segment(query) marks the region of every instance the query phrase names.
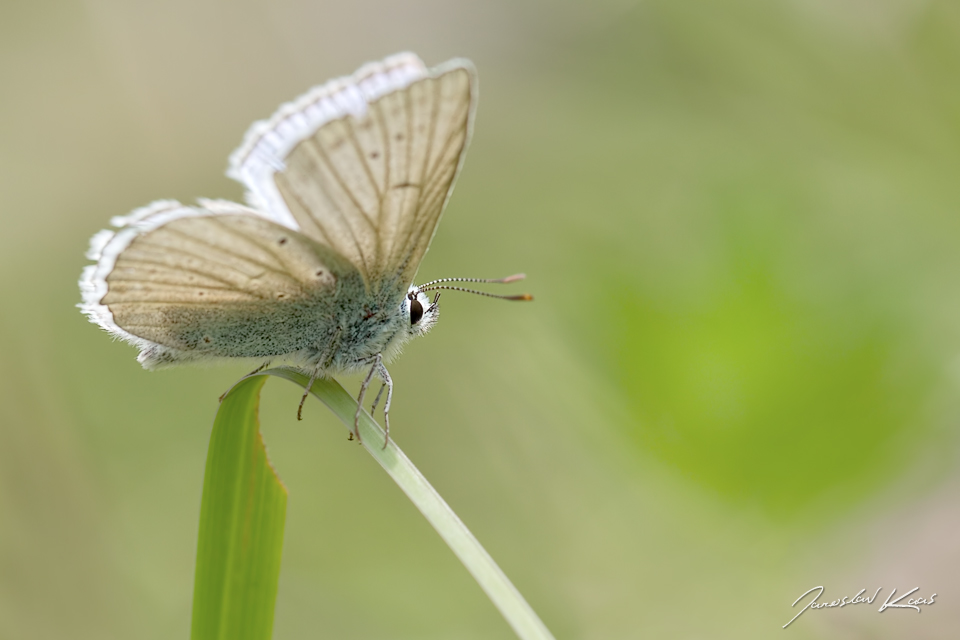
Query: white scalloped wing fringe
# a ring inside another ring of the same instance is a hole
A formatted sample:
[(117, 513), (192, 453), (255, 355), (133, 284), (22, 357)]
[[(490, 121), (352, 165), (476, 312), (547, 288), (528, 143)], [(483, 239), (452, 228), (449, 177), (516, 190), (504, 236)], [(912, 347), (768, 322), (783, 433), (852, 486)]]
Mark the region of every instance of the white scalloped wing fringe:
[(352, 75), (335, 79), (313, 88), (293, 101), (281, 105), (269, 119), (255, 122), (248, 130), (241, 145), (230, 156), (227, 175), (243, 184), (247, 189), (247, 200), (250, 205), (268, 212), (275, 221), (297, 230), (299, 226), (272, 182), (272, 174), (284, 169), (283, 160), (297, 144), (314, 134), (324, 124), (349, 115), (364, 116), (370, 103), (383, 96), (406, 87), (415, 81), (428, 77), (429, 73), (424, 63), (415, 54), (407, 52), (391, 56), (382, 61), (367, 63)]
[(261, 212), (239, 204), (221, 200), (200, 200), (201, 207), (190, 207), (173, 200), (160, 200), (132, 211), (129, 215), (112, 217), (111, 223), (118, 230), (101, 230), (92, 237), (86, 257), (97, 262), (83, 269), (79, 283), (82, 299), (78, 306), (88, 319), (116, 337), (137, 346), (141, 351), (138, 361), (146, 366), (145, 357), (148, 350), (157, 348), (167, 349), (161, 345), (129, 333), (117, 325), (109, 308), (101, 302), (107, 292), (107, 278), (114, 269), (118, 257), (131, 243), (138, 236), (156, 229), (173, 220), (186, 217), (199, 217), (234, 214), (266, 216)]

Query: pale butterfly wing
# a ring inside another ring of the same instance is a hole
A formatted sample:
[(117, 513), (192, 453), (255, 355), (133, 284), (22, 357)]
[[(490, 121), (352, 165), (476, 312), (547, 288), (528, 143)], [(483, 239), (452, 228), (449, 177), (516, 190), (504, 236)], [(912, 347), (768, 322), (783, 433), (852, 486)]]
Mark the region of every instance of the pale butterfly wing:
[(416, 55), (405, 53), (363, 67), (352, 76), (328, 82), (279, 109), (268, 121), (256, 123), (231, 157), (228, 174), (246, 185), (251, 208), (220, 201), (200, 201), (201, 207), (187, 207), (171, 201), (158, 202), (112, 222), (120, 229), (95, 234), (88, 256), (97, 262), (85, 268), (81, 278), (82, 311), (105, 329), (142, 349), (138, 359), (147, 369), (185, 362), (240, 358), (258, 359), (261, 367), (275, 358), (307, 368), (313, 381), (325, 372), (368, 370), (358, 400), (353, 432), (358, 436), (359, 411), (372, 376), (378, 375), (387, 389), (384, 407), (385, 428), (394, 384), (383, 365), (411, 338), (426, 333), (436, 321), (439, 307), (411, 283), (431, 241), (462, 164), (472, 128), (477, 95), (475, 69), (467, 60), (453, 60), (429, 71)]
[(360, 277), (352, 265), (325, 246), (246, 207), (230, 203), (205, 201), (202, 207), (187, 207), (171, 201), (162, 201), (114, 221), (120, 228), (116, 233), (102, 232), (93, 239), (89, 257), (98, 261), (86, 269), (81, 280), (84, 301), (81, 307), (97, 324), (142, 348), (140, 360), (148, 369), (185, 360), (269, 356), (306, 349), (336, 313), (336, 291), (345, 279)]
[[(389, 337), (390, 320), (367, 321), (374, 316), (388, 318), (406, 291), (429, 244), (460, 167), (471, 130), (476, 96), (475, 72), (470, 62), (455, 60), (429, 71), (414, 54), (402, 54), (365, 66), (351, 77), (328, 82), (282, 108), (268, 121), (255, 124), (231, 159), (229, 174), (245, 183), (254, 209), (226, 202), (201, 201), (201, 208), (160, 201), (113, 222), (120, 230), (100, 232), (92, 239), (89, 255), (97, 263), (86, 268), (81, 279), (82, 310), (101, 327), (141, 348), (140, 363), (149, 368), (191, 360), (244, 357), (267, 358), (301, 351), (317, 364), (349, 366), (371, 356)], [(352, 311), (364, 328), (351, 334), (343, 321)], [(356, 343), (337, 351), (348, 337)]]
[(476, 74), (470, 62), (456, 59), (429, 71), (414, 54), (402, 54), (367, 65), (351, 77), (332, 81), (281, 107), (270, 120), (253, 125), (244, 143), (232, 156), (228, 174), (247, 185), (250, 202), (277, 220), (334, 249), (358, 268), (370, 290), (388, 289), (404, 292), (412, 281), (431, 240), (458, 173), (471, 132), (476, 98)]

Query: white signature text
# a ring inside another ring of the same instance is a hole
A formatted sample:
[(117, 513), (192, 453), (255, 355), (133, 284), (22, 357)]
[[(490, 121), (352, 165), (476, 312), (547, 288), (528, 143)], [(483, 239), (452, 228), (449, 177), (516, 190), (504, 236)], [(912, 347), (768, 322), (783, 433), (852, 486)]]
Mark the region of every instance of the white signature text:
[[(824, 591), (824, 586), (818, 586), (810, 589), (800, 596), (791, 606), (795, 607), (798, 603), (811, 593), (817, 592), (807, 603), (783, 628), (787, 627), (808, 609), (834, 608), (866, 603), (872, 605), (884, 587), (879, 588), (869, 597), (864, 596), (866, 589), (862, 589), (852, 598), (845, 596), (839, 599), (828, 602), (818, 602)], [(929, 598), (919, 597), (909, 598), (905, 603), (901, 603), (904, 599), (918, 591), (921, 587), (917, 587), (895, 598), (897, 590), (893, 590), (877, 611), (882, 612), (887, 609), (894, 608), (913, 609), (921, 613), (920, 606), (934, 604), (937, 594), (933, 593)]]

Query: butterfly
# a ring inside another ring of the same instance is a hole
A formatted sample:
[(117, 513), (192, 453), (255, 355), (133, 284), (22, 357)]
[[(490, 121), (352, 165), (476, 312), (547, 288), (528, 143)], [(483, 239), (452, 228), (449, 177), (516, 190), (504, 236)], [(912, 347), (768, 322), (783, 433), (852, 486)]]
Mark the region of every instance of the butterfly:
[[(429, 70), (415, 54), (403, 53), (363, 66), (351, 76), (332, 80), (281, 106), (270, 119), (252, 124), (241, 146), (231, 155), (227, 174), (245, 185), (247, 205), (220, 200), (200, 200), (197, 207), (163, 199), (111, 221), (115, 229), (101, 231), (92, 237), (87, 257), (96, 262), (84, 268), (80, 281), (82, 312), (108, 332), (140, 348), (138, 360), (146, 370), (191, 363), (249, 360), (261, 362), (255, 373), (276, 360), (310, 374), (310, 385), (322, 375), (364, 373), (352, 434), (359, 439), (359, 417), (367, 390), (375, 376), (382, 383), (370, 410), (375, 411), (385, 388), (384, 421), (388, 439), (393, 383), (386, 366), (410, 339), (426, 334), (438, 321), (440, 289), (451, 289), (511, 300), (531, 300), (531, 295), (501, 296), (448, 284), (452, 282), (507, 283), (524, 278), (523, 274), (498, 279), (444, 278), (416, 286), (413, 281), (453, 189), (473, 128), (477, 94), (476, 70), (468, 60), (455, 59)], [(297, 410), (300, 418), (306, 391)]]

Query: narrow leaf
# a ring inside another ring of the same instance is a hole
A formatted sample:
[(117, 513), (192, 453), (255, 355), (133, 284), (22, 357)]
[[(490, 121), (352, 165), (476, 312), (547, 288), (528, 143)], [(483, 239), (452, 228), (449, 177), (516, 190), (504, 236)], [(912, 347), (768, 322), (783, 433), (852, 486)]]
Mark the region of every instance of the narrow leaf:
[(214, 422), (206, 465), (202, 498), (195, 579), (191, 639), (196, 640), (267, 640), (271, 637), (281, 558), (287, 493), (268, 460), (259, 428), (258, 412), (260, 391), (267, 378), (257, 376), (243, 379), (225, 395)]

